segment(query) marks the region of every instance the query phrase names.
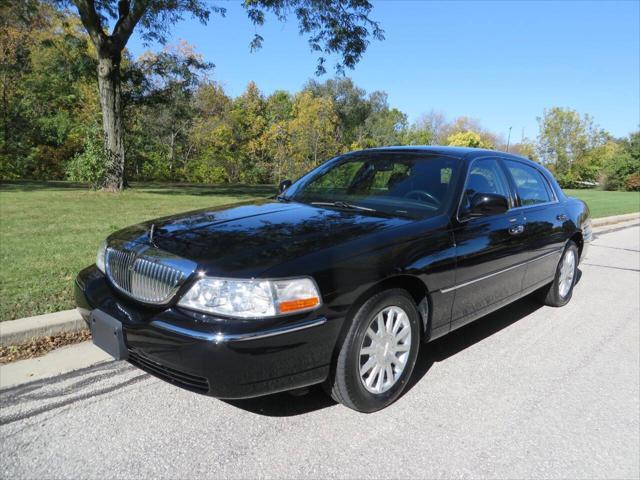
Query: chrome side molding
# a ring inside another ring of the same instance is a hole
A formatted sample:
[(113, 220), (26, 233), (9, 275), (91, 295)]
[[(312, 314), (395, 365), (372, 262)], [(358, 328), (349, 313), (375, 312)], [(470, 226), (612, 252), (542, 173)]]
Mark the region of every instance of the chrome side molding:
[(512, 266), (489, 274), (475, 279), (440, 290), (441, 293), (447, 293), (473, 284), (495, 276), (501, 274), (537, 261), (552, 255), (562, 254), (563, 249), (559, 249), (539, 256), (535, 258)]

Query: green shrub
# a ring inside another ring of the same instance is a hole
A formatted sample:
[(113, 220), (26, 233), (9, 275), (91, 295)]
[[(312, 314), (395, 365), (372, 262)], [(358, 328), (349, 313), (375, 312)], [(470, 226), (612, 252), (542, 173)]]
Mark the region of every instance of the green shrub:
[[(606, 190), (621, 190), (628, 189), (627, 180), (630, 176), (636, 175), (636, 176), (640, 175), (640, 161), (633, 157), (627, 153), (623, 153), (616, 156), (605, 166), (605, 174), (606, 178), (604, 186)], [(634, 185), (634, 180), (632, 179), (629, 185), (632, 189)]]
[(625, 185), (625, 189), (628, 191), (640, 192), (640, 174), (636, 173), (633, 173), (626, 178)]
[(246, 184), (254, 184), (267, 183), (268, 174), (269, 173), (258, 167), (250, 167), (240, 172), (240, 182)]
[(142, 167), (142, 178), (148, 180), (159, 180), (164, 181), (174, 179), (175, 176), (171, 169), (165, 151), (151, 151), (146, 157)]
[(105, 176), (105, 167), (107, 158), (105, 153), (100, 131), (96, 125), (86, 131), (84, 142), (84, 148), (82, 152), (74, 156), (66, 163), (65, 168), (66, 178), (71, 181), (76, 182), (88, 183), (95, 189), (100, 187), (103, 183)]
[(188, 182), (198, 183), (217, 184), (226, 183), (230, 180), (224, 167), (218, 166), (205, 159), (196, 160), (187, 165), (185, 169), (185, 177)]
[(578, 174), (570, 171), (570, 172), (555, 175), (556, 180), (557, 180), (559, 185), (564, 189), (573, 189), (584, 188), (584, 184), (581, 183), (581, 179)]
[(12, 180), (20, 178), (19, 172), (16, 172), (16, 167), (9, 160), (9, 156), (0, 154), (0, 180)]

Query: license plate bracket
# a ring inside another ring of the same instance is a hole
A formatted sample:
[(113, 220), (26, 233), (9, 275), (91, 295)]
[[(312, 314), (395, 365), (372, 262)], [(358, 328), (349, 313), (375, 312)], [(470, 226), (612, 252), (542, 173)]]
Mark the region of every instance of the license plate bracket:
[(122, 324), (119, 320), (100, 310), (96, 309), (91, 311), (89, 322), (92, 335), (92, 340), (94, 344), (109, 354), (117, 360), (126, 360), (128, 357), (128, 351), (125, 344)]

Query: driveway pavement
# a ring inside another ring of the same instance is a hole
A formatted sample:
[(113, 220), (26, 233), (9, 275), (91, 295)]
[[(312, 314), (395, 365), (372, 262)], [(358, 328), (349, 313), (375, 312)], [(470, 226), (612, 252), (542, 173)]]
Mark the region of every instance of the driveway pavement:
[(0, 391), (0, 474), (2, 478), (97, 478), (134, 477), (209, 478), (302, 477), (325, 478), (471, 477), (478, 478), (638, 478), (640, 474), (640, 383), (640, 228), (632, 227), (600, 235), (592, 245), (570, 305), (559, 309), (542, 307), (528, 297), (423, 348), (415, 373), (416, 384), (396, 403), (382, 412), (364, 416), (331, 402), (316, 388), (300, 398), (285, 394), (244, 401), (226, 402), (186, 392), (156, 379), (124, 363), (108, 362), (52, 378)]

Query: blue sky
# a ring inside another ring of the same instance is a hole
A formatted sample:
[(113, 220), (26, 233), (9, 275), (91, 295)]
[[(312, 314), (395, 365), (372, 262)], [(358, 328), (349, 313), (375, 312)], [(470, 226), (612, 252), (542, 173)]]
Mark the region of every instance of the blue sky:
[[(536, 117), (550, 106), (570, 107), (593, 116), (598, 124), (616, 136), (624, 136), (640, 125), (640, 1), (450, 1), (388, 0), (374, 2), (373, 18), (380, 21), (387, 37), (383, 42), (373, 41), (356, 69), (346, 73), (367, 91), (384, 90), (389, 94), (389, 103), (406, 113), (412, 121), (431, 109), (443, 111), (449, 119), (464, 115), (479, 119), (485, 127), (505, 136), (512, 126), (512, 142), (519, 140), (523, 130), (526, 137), (537, 135)], [(224, 85), (228, 93), (235, 96), (252, 80), (267, 94), (279, 88), (297, 92), (314, 73), (317, 59), (298, 32), (295, 19), (283, 24), (270, 17), (258, 31), (265, 39), (262, 50), (251, 53), (248, 45), (256, 30), (237, 1), (219, 2), (228, 9), (226, 19), (214, 16), (206, 26), (187, 18), (172, 29), (172, 42), (183, 39), (194, 45), (205, 58), (216, 65), (213, 78)], [(134, 55), (140, 55), (146, 48), (135, 34), (127, 46)]]

